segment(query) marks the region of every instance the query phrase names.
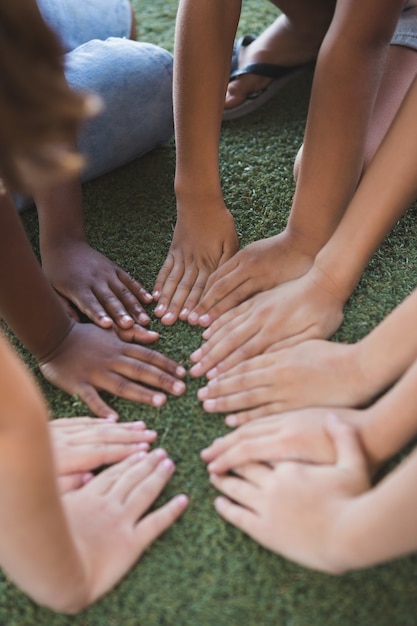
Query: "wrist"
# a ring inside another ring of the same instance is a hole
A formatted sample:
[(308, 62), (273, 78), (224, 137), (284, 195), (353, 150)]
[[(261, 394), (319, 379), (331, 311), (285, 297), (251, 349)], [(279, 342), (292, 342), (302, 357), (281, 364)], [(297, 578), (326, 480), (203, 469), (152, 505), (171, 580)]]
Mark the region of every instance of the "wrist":
[(53, 338), (48, 343), (48, 347), (45, 345), (42, 346), (42, 350), (38, 355), (34, 350), (32, 353), (40, 366), (50, 361), (59, 350), (76, 325), (76, 322), (67, 315), (66, 323), (62, 325), (62, 328), (55, 332)]

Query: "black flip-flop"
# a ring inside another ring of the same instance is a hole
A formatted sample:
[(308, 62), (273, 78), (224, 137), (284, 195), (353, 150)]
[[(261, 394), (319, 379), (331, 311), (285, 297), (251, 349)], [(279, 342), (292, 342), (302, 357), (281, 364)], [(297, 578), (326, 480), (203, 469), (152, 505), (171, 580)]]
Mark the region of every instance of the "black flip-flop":
[(283, 66), (275, 64), (265, 63), (251, 63), (240, 69), (238, 67), (239, 53), (242, 47), (247, 47), (257, 38), (253, 35), (247, 35), (242, 37), (235, 43), (232, 56), (231, 69), (229, 83), (241, 76), (248, 74), (255, 74), (273, 79), (271, 83), (266, 87), (251, 94), (240, 104), (232, 108), (225, 108), (222, 117), (223, 121), (228, 121), (236, 119), (255, 111), (268, 101), (287, 83), (290, 78), (298, 73), (305, 68), (314, 66), (314, 61), (293, 66)]

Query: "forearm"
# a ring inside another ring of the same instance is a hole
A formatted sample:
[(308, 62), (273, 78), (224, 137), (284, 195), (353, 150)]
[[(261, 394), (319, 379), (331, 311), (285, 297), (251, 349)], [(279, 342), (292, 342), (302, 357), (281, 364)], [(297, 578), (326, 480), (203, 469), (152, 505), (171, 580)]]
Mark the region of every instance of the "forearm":
[(32, 250), (10, 196), (3, 196), (0, 201), (0, 314), (27, 348), (38, 359), (44, 357), (56, 347), (70, 331), (72, 323), (52, 288), (44, 276)]
[(42, 260), (51, 248), (59, 247), (70, 241), (87, 241), (85, 230), (81, 186), (79, 177), (62, 181), (37, 193), (34, 199), (38, 211), (40, 238), (40, 249)]
[[(376, 26), (374, 5), (368, 1), (359, 5), (355, 2), (338, 4), (331, 26), (320, 50), (314, 78), (305, 136), (302, 160), (288, 228), (315, 255), (328, 240), (337, 226), (354, 193), (362, 171), (366, 138), (388, 46), (402, 4), (385, 0), (379, 11), (384, 14), (383, 26)], [(314, 219), (310, 218), (314, 210)]]
[(379, 563), (403, 556), (417, 549), (417, 505), (415, 497), (415, 480), (417, 469), (417, 451), (413, 451), (409, 458), (404, 461), (375, 487), (352, 501), (346, 507), (344, 512), (333, 526), (334, 531), (331, 535), (331, 541), (342, 571), (373, 566)]
[(67, 526), (57, 489), (47, 426), (47, 411), (39, 392), (29, 374), (15, 356), (3, 337), (0, 337), (0, 353), (2, 365), (2, 376), (0, 382), (0, 394), (2, 401), (0, 416), (0, 457), (2, 482), (0, 492), (1, 525), (0, 564), (12, 580), (36, 601), (56, 610), (71, 610), (84, 604), (87, 589), (84, 569)]
[(417, 359), (399, 381), (388, 392), (366, 411), (365, 419), (358, 424), (361, 439), (371, 463), (378, 466), (397, 453), (417, 435), (417, 411), (415, 403), (415, 391), (417, 384)]
[[(417, 82), (415, 80), (394, 122), (364, 176), (338, 228), (328, 243), (318, 254), (315, 261), (317, 269), (330, 276), (341, 297), (347, 300), (354, 289), (367, 263), (383, 239), (417, 196), (417, 144), (414, 133), (409, 131), (415, 126), (415, 112), (417, 105)], [(341, 254), (340, 250), (348, 250), (350, 246), (354, 250), (354, 254)]]
[(229, 74), (233, 43), (239, 17), (241, 5), (241, 0), (181, 0), (177, 17), (176, 38), (176, 47), (174, 57), (174, 112), (176, 132), (177, 164), (175, 187), (178, 199), (188, 201), (196, 211), (199, 207), (199, 200), (205, 201), (218, 200), (221, 195), (219, 172), (219, 145), (221, 122), (226, 88)]

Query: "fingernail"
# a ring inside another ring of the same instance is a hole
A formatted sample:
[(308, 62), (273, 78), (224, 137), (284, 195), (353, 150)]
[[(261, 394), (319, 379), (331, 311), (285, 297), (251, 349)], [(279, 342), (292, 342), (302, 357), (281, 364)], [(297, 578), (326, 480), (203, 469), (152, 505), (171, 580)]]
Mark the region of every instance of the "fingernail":
[(161, 313), (165, 310), (165, 305), (161, 304), (160, 304), (155, 308), (155, 312), (156, 314)]
[(193, 324), (198, 322), (198, 320), (199, 318), (197, 313), (193, 312), (192, 311), (188, 317), (188, 321)]
[(82, 482), (84, 485), (91, 481), (92, 477), (93, 479), (93, 474), (91, 473), (87, 473), (82, 476)]
[(209, 400), (204, 401), (203, 406), (204, 409), (208, 411), (212, 411), (215, 410), (216, 406), (216, 400), (212, 399), (207, 399)]
[(148, 315), (144, 313), (141, 313), (139, 316), (139, 322), (143, 324), (145, 324), (149, 323), (150, 319)]
[(106, 323), (112, 323), (112, 319), (107, 315), (101, 315), (99, 318), (100, 321)]
[(141, 442), (141, 443), (136, 444), (137, 449), (139, 450), (143, 450), (147, 451), (149, 448), (149, 444), (145, 442)]
[(165, 403), (166, 399), (166, 398), (164, 395), (160, 394), (155, 394), (152, 399), (152, 403), (155, 407), (159, 407), (163, 405)]
[(203, 314), (199, 319), (199, 323), (203, 326), (207, 326), (210, 322), (210, 318), (208, 314)]
[(212, 380), (212, 379), (216, 377), (218, 372), (218, 371), (216, 367), (208, 371), (206, 375), (208, 379)]
[(188, 308), (183, 308), (181, 311), (180, 316), (185, 317), (188, 315)]
[(237, 417), (234, 415), (230, 415), (225, 418), (225, 422), (227, 426), (231, 427), (235, 427), (237, 424)]
[(134, 461), (139, 461), (144, 459), (148, 456), (148, 452), (143, 451), (139, 451), (141, 452), (138, 452), (131, 456)]
[(156, 458), (163, 460), (162, 459), (166, 458), (167, 454), (166, 450), (162, 448), (159, 448), (154, 451), (154, 455), (156, 456)]
[(167, 458), (163, 460), (160, 465), (166, 471), (171, 472), (174, 470), (175, 466), (174, 462), (169, 458)]
[(154, 292), (153, 290), (152, 296), (154, 299), (158, 299), (160, 296), (160, 291), (156, 290)]
[(193, 361), (197, 361), (201, 358), (202, 354), (202, 351), (200, 347), (199, 349), (198, 349), (190, 355), (190, 359)]
[(208, 395), (208, 390), (207, 386), (199, 389), (197, 393), (197, 396), (199, 400), (204, 400)]
[(182, 377), (186, 375), (186, 371), (184, 367), (182, 366), (178, 366), (176, 370), (176, 374), (178, 377)]
[(105, 419), (110, 422), (117, 422), (118, 418), (118, 415), (113, 413), (107, 415)]
[(185, 387), (186, 388), (184, 383), (180, 381), (178, 381), (174, 383), (173, 387), (173, 391), (174, 393), (179, 395), (183, 393), (185, 391)]
[(163, 316), (162, 321), (168, 322), (172, 321), (175, 317), (173, 312), (168, 312)]

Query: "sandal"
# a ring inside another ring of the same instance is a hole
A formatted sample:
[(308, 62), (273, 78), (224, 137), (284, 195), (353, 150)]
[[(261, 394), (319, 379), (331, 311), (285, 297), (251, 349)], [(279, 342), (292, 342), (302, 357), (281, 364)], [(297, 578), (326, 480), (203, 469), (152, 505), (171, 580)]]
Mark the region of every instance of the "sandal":
[(247, 47), (257, 38), (253, 35), (247, 35), (242, 37), (235, 43), (232, 56), (231, 69), (229, 81), (230, 82), (246, 74), (253, 74), (274, 79), (271, 83), (266, 87), (251, 94), (240, 104), (231, 108), (225, 108), (222, 117), (223, 121), (228, 121), (236, 119), (255, 111), (272, 98), (290, 78), (306, 68), (314, 65), (314, 61), (293, 66), (284, 66), (268, 63), (251, 63), (240, 69), (238, 66), (239, 53), (242, 47)]

